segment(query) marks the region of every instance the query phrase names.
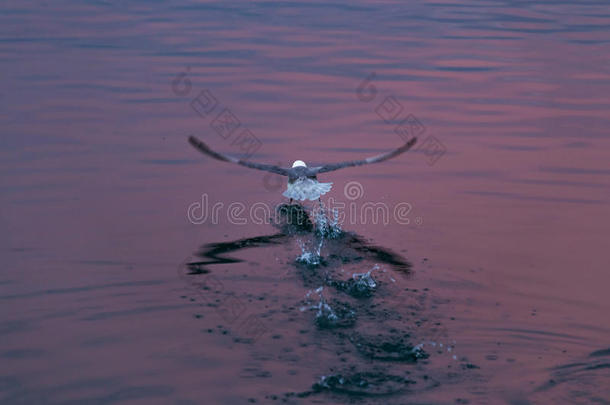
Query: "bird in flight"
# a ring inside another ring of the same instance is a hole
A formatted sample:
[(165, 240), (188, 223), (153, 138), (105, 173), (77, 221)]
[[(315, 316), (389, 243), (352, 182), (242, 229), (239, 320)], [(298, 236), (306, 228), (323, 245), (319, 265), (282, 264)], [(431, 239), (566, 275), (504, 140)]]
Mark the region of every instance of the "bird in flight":
[(287, 189), (282, 193), (285, 197), (290, 198), (291, 204), (293, 199), (298, 201), (311, 200), (319, 200), (321, 196), (330, 191), (333, 183), (326, 183), (318, 182), (317, 177), (318, 174), (333, 171), (347, 167), (357, 166), (374, 163), (378, 163), (395, 157), (407, 151), (415, 144), (417, 139), (414, 137), (400, 147), (386, 153), (360, 160), (347, 161), (339, 163), (329, 164), (313, 167), (309, 167), (301, 160), (297, 160), (293, 163), (291, 168), (285, 168), (274, 165), (252, 162), (216, 152), (211, 149), (203, 142), (194, 136), (190, 136), (188, 140), (191, 145), (199, 151), (217, 160), (235, 163), (249, 168), (266, 171), (288, 177)]

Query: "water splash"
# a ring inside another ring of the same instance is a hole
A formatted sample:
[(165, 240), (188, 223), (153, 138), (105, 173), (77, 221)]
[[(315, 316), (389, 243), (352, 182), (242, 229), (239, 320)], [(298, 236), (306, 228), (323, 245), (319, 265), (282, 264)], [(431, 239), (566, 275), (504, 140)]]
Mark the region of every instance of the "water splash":
[(376, 265), (366, 273), (353, 273), (352, 278), (347, 281), (333, 280), (332, 279), (327, 281), (328, 285), (332, 286), (339, 290), (344, 292), (355, 298), (364, 298), (372, 296), (375, 291), (377, 286), (377, 282), (371, 275), (373, 271), (378, 270), (380, 266)]
[[(301, 312), (308, 310), (316, 310), (315, 321), (316, 325), (321, 328), (350, 327), (355, 323), (355, 311), (347, 304), (339, 302), (333, 302), (332, 306), (325, 298), (323, 294), (324, 287), (322, 286), (314, 290), (310, 290), (306, 295), (305, 298), (307, 305), (300, 307)], [(317, 296), (317, 302), (313, 301), (311, 296)]]
[(339, 222), (339, 213), (337, 209), (327, 210), (324, 204), (320, 200), (318, 208), (314, 206), (312, 210), (314, 215), (315, 229), (316, 234), (321, 237), (331, 239), (335, 239), (341, 236), (342, 232)]
[(358, 289), (372, 290), (376, 288), (377, 284), (371, 275), (372, 272), (379, 269), (379, 267), (376, 263), (368, 272), (364, 273), (353, 273), (352, 278), (354, 282)]
[[(323, 295), (323, 291), (324, 287), (322, 286), (314, 290), (310, 290), (305, 297), (306, 301), (311, 304), (308, 306), (304, 306), (299, 309), (302, 311), (314, 309), (318, 310), (317, 311), (316, 316), (316, 323), (320, 319), (326, 322), (330, 322), (330, 323), (338, 321), (339, 317), (325, 299)], [(311, 303), (311, 299), (313, 295), (317, 295), (317, 303)]]
[(324, 242), (324, 238), (320, 238), (316, 243), (316, 245), (310, 249), (305, 242), (298, 238), (297, 241), (301, 250), (301, 254), (296, 258), (296, 261), (305, 265), (314, 267), (322, 264), (322, 259), (321, 252)]

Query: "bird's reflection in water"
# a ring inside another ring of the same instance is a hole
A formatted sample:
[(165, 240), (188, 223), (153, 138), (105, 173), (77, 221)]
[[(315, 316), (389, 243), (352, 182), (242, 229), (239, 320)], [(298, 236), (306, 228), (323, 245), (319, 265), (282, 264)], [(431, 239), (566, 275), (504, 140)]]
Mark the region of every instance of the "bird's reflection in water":
[[(310, 290), (304, 297), (294, 297), (294, 301), (301, 300), (299, 305), (287, 304), (289, 317), (294, 318), (295, 311), (308, 312), (303, 316), (311, 316), (316, 329), (327, 334), (323, 341), (326, 348), (336, 346), (343, 354), (336, 364), (323, 365), (318, 374), (320, 379), (312, 385), (310, 390), (285, 395), (307, 396), (323, 392), (346, 397), (392, 395), (412, 390), (417, 380), (419, 389), (430, 389), (435, 385), (429, 377), (429, 369), (420, 377), (404, 369), (397, 375), (397, 368), (412, 367), (417, 363), (426, 363), (429, 356), (422, 344), (425, 333), (436, 332), (440, 325), (427, 309), (427, 291), (407, 290), (398, 280), (408, 280), (413, 266), (406, 258), (386, 248), (369, 242), (363, 237), (352, 232), (332, 230), (320, 226), (317, 214), (310, 215), (301, 205), (279, 205), (273, 225), (278, 229), (277, 233), (223, 242), (206, 243), (187, 264), (188, 274), (195, 280), (200, 274), (209, 277), (217, 265), (245, 262), (234, 254), (243, 250), (279, 246), (294, 246), (297, 241), (303, 250), (305, 245), (323, 246), (321, 261), (311, 262), (290, 258), (288, 267), (302, 277), (305, 288)], [(264, 317), (269, 321), (282, 305), (277, 303)], [(350, 368), (343, 368), (349, 352), (353, 357)], [(275, 319), (274, 324), (282, 325), (286, 322)], [(373, 363), (374, 371), (369, 368)]]
[(328, 237), (324, 233), (316, 232), (316, 227), (306, 210), (300, 205), (279, 205), (277, 215), (273, 224), (280, 231), (273, 234), (240, 239), (234, 241), (209, 243), (203, 246), (195, 255), (203, 260), (195, 260), (188, 263), (190, 274), (204, 274), (210, 272), (210, 266), (220, 264), (238, 263), (244, 260), (229, 255), (241, 250), (259, 248), (290, 243), (296, 240), (300, 242), (305, 238), (310, 238), (315, 244), (323, 240), (326, 253), (323, 260), (320, 264), (324, 267), (332, 269), (350, 263), (366, 261), (387, 265), (394, 270), (405, 275), (410, 274), (412, 266), (407, 259), (389, 249), (369, 243), (361, 236), (351, 232), (344, 231), (338, 232), (334, 237)]

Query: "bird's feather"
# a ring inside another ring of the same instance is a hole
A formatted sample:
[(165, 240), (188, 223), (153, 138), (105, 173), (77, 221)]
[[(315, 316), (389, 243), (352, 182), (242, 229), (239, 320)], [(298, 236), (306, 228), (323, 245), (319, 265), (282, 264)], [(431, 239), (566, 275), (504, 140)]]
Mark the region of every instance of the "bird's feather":
[(416, 143), (417, 139), (414, 137), (402, 146), (389, 152), (364, 159), (324, 165), (316, 167), (304, 167), (298, 166), (295, 168), (284, 168), (274, 165), (252, 162), (216, 152), (211, 149), (203, 142), (194, 136), (189, 136), (189, 143), (199, 151), (209, 156), (218, 160), (235, 163), (247, 167), (254, 169), (267, 171), (285, 176), (289, 176), (292, 180), (302, 177), (304, 175), (308, 177), (314, 177), (319, 173), (323, 173), (338, 170), (347, 167), (359, 166), (365, 164), (378, 163), (392, 158), (407, 151)]
[(278, 166), (252, 162), (216, 152), (211, 149), (203, 142), (194, 136), (190, 136), (188, 140), (191, 145), (199, 151), (218, 160), (235, 163), (247, 167), (259, 170), (263, 170), (282, 175), (287, 176), (289, 175), (289, 170)]
[(389, 152), (361, 160), (348, 161), (344, 162), (325, 165), (311, 168), (311, 171), (315, 174), (328, 172), (338, 170), (346, 167), (350, 167), (382, 162), (397, 156), (407, 151), (416, 143), (417, 139), (416, 136), (402, 146)]

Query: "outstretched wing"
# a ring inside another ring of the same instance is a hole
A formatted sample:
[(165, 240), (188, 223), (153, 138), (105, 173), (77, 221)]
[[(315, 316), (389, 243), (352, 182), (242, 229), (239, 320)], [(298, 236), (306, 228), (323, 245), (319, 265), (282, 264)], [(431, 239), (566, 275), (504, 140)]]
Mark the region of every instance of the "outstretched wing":
[(328, 172), (348, 167), (381, 162), (392, 158), (407, 151), (416, 143), (417, 139), (414, 137), (402, 146), (396, 149), (389, 152), (365, 159), (361, 160), (348, 161), (339, 163), (331, 164), (311, 168), (311, 170), (314, 174)]
[(193, 136), (189, 136), (188, 142), (199, 151), (218, 160), (235, 163), (250, 168), (267, 171), (281, 175), (288, 176), (289, 172), (288, 169), (282, 168), (278, 166), (251, 162), (216, 152), (209, 148), (204, 142)]

